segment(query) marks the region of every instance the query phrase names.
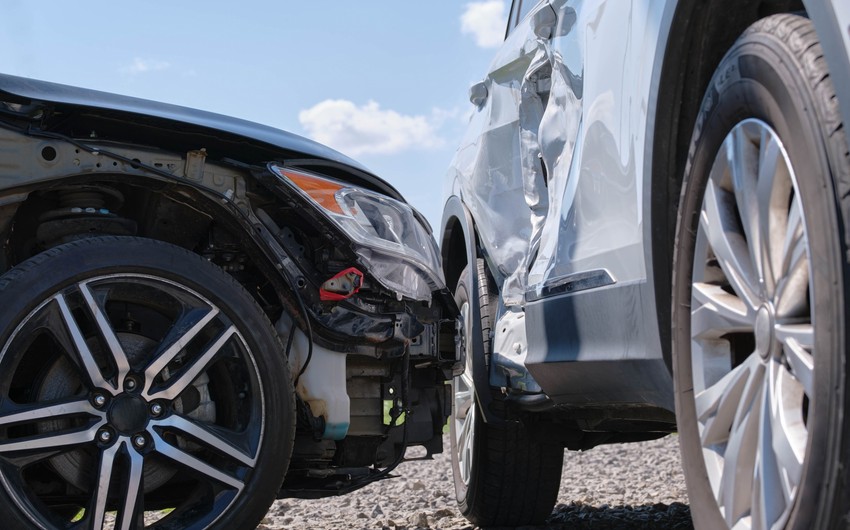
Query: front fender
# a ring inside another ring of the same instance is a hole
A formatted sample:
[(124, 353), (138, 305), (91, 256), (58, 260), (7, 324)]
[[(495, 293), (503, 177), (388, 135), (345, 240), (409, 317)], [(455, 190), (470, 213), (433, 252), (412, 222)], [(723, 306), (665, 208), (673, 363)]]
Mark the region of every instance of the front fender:
[[(465, 252), (465, 264), (474, 264), (479, 255), (472, 216), (458, 196), (451, 196), (446, 203), (442, 220), (441, 249), (444, 269), (456, 266), (461, 257), (452, 254), (456, 252)], [(483, 341), (474, 341), (471, 347), (461, 352), (458, 361), (461, 367), (466, 365), (466, 355), (471, 354), (473, 358), (472, 367), (472, 376), (477, 401), (486, 423), (498, 423), (504, 421), (503, 416), (493, 410), (494, 399), (490, 386)], [(474, 303), (470, 305), (470, 324), (474, 327), (472, 336), (482, 336), (481, 319), (481, 310), (479, 304)], [(477, 282), (473, 280), (468, 287), (470, 300), (480, 300), (480, 294)], [(447, 272), (446, 279), (449, 286), (457, 283), (450, 281), (450, 276)], [(459, 242), (464, 246), (461, 250)]]

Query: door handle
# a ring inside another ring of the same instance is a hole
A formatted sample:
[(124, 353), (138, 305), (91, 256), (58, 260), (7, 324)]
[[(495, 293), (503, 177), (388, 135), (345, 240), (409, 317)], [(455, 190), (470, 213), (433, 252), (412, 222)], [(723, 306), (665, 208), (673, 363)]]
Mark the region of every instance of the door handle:
[(488, 97), (488, 90), (485, 82), (481, 81), (471, 86), (469, 90), (469, 96), (470, 102), (477, 106), (477, 107), (481, 107)]

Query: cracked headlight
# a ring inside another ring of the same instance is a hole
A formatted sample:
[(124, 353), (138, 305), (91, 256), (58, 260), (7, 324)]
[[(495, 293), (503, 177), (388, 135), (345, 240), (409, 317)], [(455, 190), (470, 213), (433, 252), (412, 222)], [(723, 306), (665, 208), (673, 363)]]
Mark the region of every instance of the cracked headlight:
[(428, 278), (435, 275), (442, 280), (436, 244), (429, 232), (417, 218), (409, 205), (378, 193), (356, 187), (350, 184), (319, 176), (300, 170), (295, 170), (270, 163), (269, 170), (315, 205), (323, 214), (357, 244), (356, 251), (362, 261), (362, 265), (384, 286), (398, 293), (399, 299), (403, 296), (413, 299), (430, 301), (432, 288), (438, 287), (429, 283)]

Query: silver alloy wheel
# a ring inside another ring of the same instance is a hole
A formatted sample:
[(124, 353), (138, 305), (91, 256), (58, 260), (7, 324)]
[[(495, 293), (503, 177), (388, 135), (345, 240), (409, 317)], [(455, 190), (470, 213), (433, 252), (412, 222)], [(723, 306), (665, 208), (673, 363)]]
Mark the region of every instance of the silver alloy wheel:
[[(260, 376), (250, 348), (235, 324), (214, 304), (195, 291), (165, 278), (130, 273), (95, 277), (69, 286), (39, 305), (22, 320), (0, 351), (0, 361), (18, 371), (14, 385), (11, 376), (4, 378), (0, 422), (0, 458), (3, 462), (0, 479), (14, 503), (38, 525), (49, 524), (57, 515), (47, 496), (39, 501), (42, 475), (52, 472), (66, 482), (70, 491), (79, 491), (74, 509), (81, 528), (98, 529), (109, 525), (107, 512), (117, 511), (115, 528), (127, 529), (139, 526), (152, 498), (158, 507), (167, 502), (174, 511), (159, 513), (163, 524), (187, 525), (200, 520), (206, 527), (224, 514), (240, 494), (257, 461), (265, 424)], [(62, 367), (63, 379), (39, 376), (35, 368), (43, 360)], [(51, 389), (46, 399), (43, 391), (31, 398), (12, 387), (37, 374), (24, 384)], [(209, 387), (211, 376), (219, 388), (213, 393), (228, 404), (218, 409)], [(162, 485), (170, 488), (171, 501), (163, 500)], [(53, 344), (51, 355), (44, 356), (45, 345)], [(30, 474), (35, 465), (41, 474)]]
[(779, 528), (788, 519), (800, 484), (808, 436), (807, 424), (809, 397), (813, 395), (813, 287), (811, 281), (808, 238), (795, 175), (787, 153), (777, 134), (765, 122), (751, 118), (738, 124), (725, 139), (712, 165), (702, 205), (696, 239), (691, 302), (691, 335), (694, 397), (703, 457), (715, 499), (729, 528)]
[(454, 378), (453, 433), (456, 437), (456, 447), (458, 466), (461, 480), (465, 486), (469, 485), (471, 474), (475, 431), (476, 409), (474, 402), (474, 385), (472, 377), (472, 357), (470, 349), (472, 343), (471, 308), (469, 301), (462, 303), (459, 316), (460, 338), (458, 348), (466, 349), (465, 360), (465, 368), (463, 374)]

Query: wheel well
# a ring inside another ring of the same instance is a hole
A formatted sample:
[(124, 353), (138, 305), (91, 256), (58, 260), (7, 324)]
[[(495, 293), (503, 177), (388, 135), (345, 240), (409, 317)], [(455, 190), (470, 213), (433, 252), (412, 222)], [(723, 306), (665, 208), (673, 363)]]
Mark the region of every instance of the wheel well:
[(447, 223), (445, 229), (441, 249), (443, 264), (443, 270), (447, 286), (453, 290), (459, 281), (461, 273), (468, 263), (465, 239), (462, 226), (459, 220), (453, 217)]
[(5, 206), (0, 213), (0, 228), (4, 243), (2, 255), (2, 273), (40, 252), (59, 245), (88, 237), (108, 235), (143, 237), (173, 244), (198, 254), (232, 275), (254, 297), (270, 318), (278, 318), (281, 308), (281, 299), (277, 294), (280, 280), (275, 276), (260, 249), (244, 236), (237, 220), (218, 203), (193, 189), (163, 186), (155, 181), (100, 178), (96, 180), (66, 179), (30, 192), (24, 202)]
[(651, 184), (651, 211), (653, 274), (660, 335), (665, 359), (670, 366), (670, 310), (672, 261), (678, 205), (691, 136), (705, 90), (717, 66), (738, 37), (755, 21), (776, 13), (804, 12), (802, 0), (711, 0), (703, 2), (679, 2), (674, 15), (666, 45), (657, 98), (658, 104), (655, 119)]

